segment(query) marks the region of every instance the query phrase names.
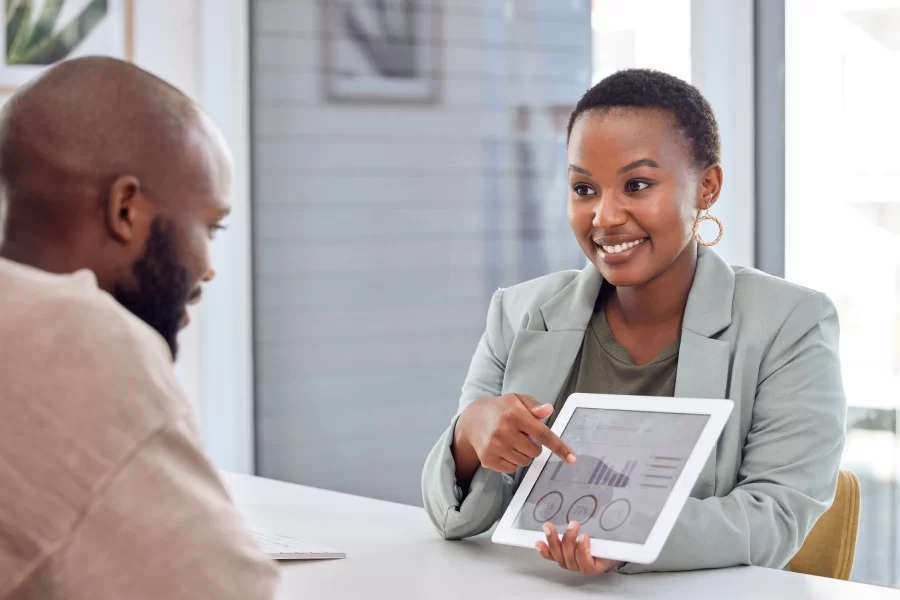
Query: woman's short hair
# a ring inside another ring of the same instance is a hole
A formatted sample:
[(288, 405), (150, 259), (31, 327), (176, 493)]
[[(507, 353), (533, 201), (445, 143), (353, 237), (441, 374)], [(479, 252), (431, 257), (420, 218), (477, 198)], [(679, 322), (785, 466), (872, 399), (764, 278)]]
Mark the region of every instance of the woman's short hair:
[(695, 160), (702, 168), (720, 162), (720, 142), (717, 122), (710, 105), (696, 87), (670, 74), (648, 69), (629, 69), (617, 72), (605, 78), (586, 92), (577, 104), (570, 117), (567, 132), (567, 141), (570, 136), (575, 122), (583, 113), (618, 108), (631, 108), (654, 109), (670, 113), (675, 119), (692, 149)]

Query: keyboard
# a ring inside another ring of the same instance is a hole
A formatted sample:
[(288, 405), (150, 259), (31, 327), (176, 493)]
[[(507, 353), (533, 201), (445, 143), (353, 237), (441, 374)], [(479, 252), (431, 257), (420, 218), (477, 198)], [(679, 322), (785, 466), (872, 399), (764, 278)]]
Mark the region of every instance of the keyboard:
[(289, 537), (257, 531), (250, 531), (260, 549), (271, 559), (278, 560), (309, 560), (332, 559), (341, 559), (346, 557), (345, 553), (328, 548), (306, 544)]

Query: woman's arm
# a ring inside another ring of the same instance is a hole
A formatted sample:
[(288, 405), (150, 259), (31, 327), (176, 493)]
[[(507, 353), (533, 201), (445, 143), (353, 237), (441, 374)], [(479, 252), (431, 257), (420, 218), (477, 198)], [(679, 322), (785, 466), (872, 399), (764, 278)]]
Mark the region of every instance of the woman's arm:
[(473, 356), (463, 388), (456, 417), (434, 447), (427, 459), (423, 470), (422, 485), (425, 509), (441, 535), (448, 539), (459, 539), (479, 534), (487, 530), (499, 519), (512, 497), (514, 484), (511, 476), (480, 467), (476, 469), (466, 490), (458, 485), (456, 475), (457, 466), (452, 450), (455, 428), (461, 412), (478, 398), (501, 396), (507, 356), (507, 348), (503, 340), (502, 323), (502, 290), (498, 290), (492, 298), (488, 312), (486, 329)]
[(811, 294), (795, 308), (774, 340), (761, 365), (750, 430), (745, 441), (742, 463), (733, 492), (722, 498), (688, 499), (658, 560), (652, 565), (628, 564), (620, 570), (626, 573), (687, 570), (747, 565), (782, 568), (793, 558), (813, 525), (833, 501), (845, 435), (846, 407), (839, 361), (839, 327), (836, 311), (830, 300), (822, 294)]

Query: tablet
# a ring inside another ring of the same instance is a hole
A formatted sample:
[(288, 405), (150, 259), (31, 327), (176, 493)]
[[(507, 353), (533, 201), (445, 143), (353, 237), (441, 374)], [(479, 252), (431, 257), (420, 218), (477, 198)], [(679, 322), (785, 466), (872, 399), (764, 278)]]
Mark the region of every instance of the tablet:
[(534, 548), (537, 541), (546, 540), (542, 527), (550, 521), (562, 533), (570, 521), (579, 521), (581, 532), (591, 537), (591, 554), (596, 557), (646, 564), (656, 560), (732, 410), (733, 401), (661, 397), (573, 394), (567, 400), (551, 429), (577, 454), (577, 463), (567, 464), (545, 447), (529, 468), (492, 537), (493, 542)]

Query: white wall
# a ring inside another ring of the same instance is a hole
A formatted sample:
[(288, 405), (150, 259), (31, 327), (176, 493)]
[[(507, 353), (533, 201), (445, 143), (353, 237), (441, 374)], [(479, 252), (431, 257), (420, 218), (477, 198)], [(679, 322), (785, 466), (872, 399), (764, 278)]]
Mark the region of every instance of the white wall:
[(202, 385), (200, 395), (208, 451), (220, 468), (249, 473), (254, 472), (254, 455), (253, 358), (251, 228), (249, 69), (249, 4), (247, 0), (202, 0), (200, 14), (200, 80), (199, 99), (221, 130), (232, 151), (236, 168), (235, 173), (232, 212), (228, 220), (228, 230), (214, 243), (213, 256), (217, 270), (217, 278), (206, 297), (200, 335)]

